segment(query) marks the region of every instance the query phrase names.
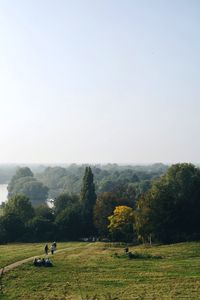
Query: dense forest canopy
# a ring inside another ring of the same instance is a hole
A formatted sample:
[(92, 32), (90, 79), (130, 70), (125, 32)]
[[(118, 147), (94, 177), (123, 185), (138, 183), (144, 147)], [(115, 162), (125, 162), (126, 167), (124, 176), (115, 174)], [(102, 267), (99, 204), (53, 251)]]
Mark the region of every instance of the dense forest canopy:
[[(199, 219), (200, 203), (200, 169), (191, 164), (183, 163), (173, 165), (169, 168), (163, 165), (141, 166), (142, 167), (110, 165), (102, 166), (72, 165), (67, 168), (61, 167), (49, 167), (36, 175), (27, 167), (17, 169), (8, 186), (8, 201), (1, 206), (0, 227), (0, 242), (23, 241), (35, 241), (52, 239), (63, 240), (74, 240), (87, 237), (91, 238), (95, 236), (101, 238), (108, 238), (112, 240), (131, 242), (141, 241), (146, 242), (151, 241), (167, 243), (181, 241), (196, 240), (200, 238), (200, 223)], [(55, 196), (52, 200), (52, 207), (47, 206), (46, 201), (52, 192)], [(105, 185), (105, 181), (110, 183)]]
[[(50, 180), (51, 174), (56, 175), (60, 178), (67, 176), (74, 176), (79, 178), (83, 176), (86, 165), (85, 164), (81, 165), (77, 164), (66, 165), (66, 164), (57, 165), (25, 164), (27, 165), (4, 164), (0, 164), (0, 184), (7, 184), (15, 174), (18, 168), (29, 167), (36, 177), (41, 178), (46, 181)], [(168, 166), (161, 163), (158, 163), (150, 165), (129, 165), (107, 164), (103, 165), (99, 164), (93, 165), (91, 166), (95, 177), (98, 177), (98, 173), (100, 179), (104, 177), (108, 177), (116, 172), (120, 172), (130, 170), (138, 174), (142, 177), (142, 173), (144, 176), (144, 173), (153, 175), (160, 174), (165, 172)], [(72, 182), (77, 178), (71, 178)], [(45, 178), (49, 176), (49, 179)]]
[(182, 164), (177, 164), (170, 167), (165, 175), (154, 181), (150, 189), (139, 198), (137, 202), (136, 213), (136, 228), (140, 237), (146, 239), (150, 233), (157, 240), (164, 242), (173, 242), (187, 240), (195, 240), (200, 238), (200, 220), (199, 216), (200, 212), (200, 169), (191, 164), (184, 163)]
[[(103, 192), (108, 192), (120, 186), (125, 185), (131, 185), (135, 188), (137, 193), (139, 194), (148, 188), (151, 180), (159, 177), (166, 172), (168, 166), (161, 164), (156, 164), (144, 166), (133, 166), (131, 165), (123, 166), (115, 164), (108, 164), (106, 165), (97, 165), (91, 166), (92, 171), (94, 175), (94, 181), (97, 195)], [(71, 193), (80, 193), (81, 189), (82, 179), (87, 165), (80, 165), (72, 164), (66, 168), (62, 167), (47, 167), (43, 172), (36, 174), (36, 178), (49, 188), (49, 198), (54, 198), (64, 192)]]

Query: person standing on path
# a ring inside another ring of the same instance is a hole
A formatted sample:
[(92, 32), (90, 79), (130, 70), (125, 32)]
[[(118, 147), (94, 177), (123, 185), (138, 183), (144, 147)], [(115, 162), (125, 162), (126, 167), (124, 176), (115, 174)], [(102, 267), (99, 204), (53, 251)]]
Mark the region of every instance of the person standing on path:
[(52, 245), (55, 247), (55, 251), (57, 247), (57, 246), (56, 242), (54, 241)]
[(48, 244), (46, 244), (44, 250), (46, 255), (48, 255), (48, 249), (49, 251)]
[(56, 248), (54, 244), (52, 244), (51, 249), (51, 253), (53, 256), (55, 249), (56, 251)]

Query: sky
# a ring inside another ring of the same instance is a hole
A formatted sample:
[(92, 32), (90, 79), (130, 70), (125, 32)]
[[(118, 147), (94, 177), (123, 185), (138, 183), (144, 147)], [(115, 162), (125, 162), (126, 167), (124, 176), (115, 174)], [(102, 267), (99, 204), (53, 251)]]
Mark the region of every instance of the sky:
[(199, 0), (103, 0), (99, 1), (89, 0), (56, 0), (0, 0), (0, 163), (118, 163), (122, 164), (133, 163), (153, 163), (200, 162), (200, 4)]

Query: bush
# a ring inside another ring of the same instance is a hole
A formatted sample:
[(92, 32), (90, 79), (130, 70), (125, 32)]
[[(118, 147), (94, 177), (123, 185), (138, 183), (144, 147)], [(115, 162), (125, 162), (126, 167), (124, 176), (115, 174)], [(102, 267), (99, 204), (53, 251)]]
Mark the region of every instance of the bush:
[(116, 258), (120, 258), (137, 259), (161, 259), (164, 257), (157, 255), (152, 255), (147, 253), (131, 252), (126, 253), (128, 254), (123, 253), (125, 254), (121, 254), (115, 253), (111, 256), (113, 257)]

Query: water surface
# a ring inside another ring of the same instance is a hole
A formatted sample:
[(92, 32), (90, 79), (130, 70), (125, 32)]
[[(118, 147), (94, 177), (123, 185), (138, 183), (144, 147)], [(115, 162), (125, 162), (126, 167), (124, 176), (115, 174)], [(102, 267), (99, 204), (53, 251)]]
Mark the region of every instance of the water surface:
[(0, 205), (3, 201), (4, 203), (7, 199), (8, 192), (7, 189), (8, 184), (0, 184)]

